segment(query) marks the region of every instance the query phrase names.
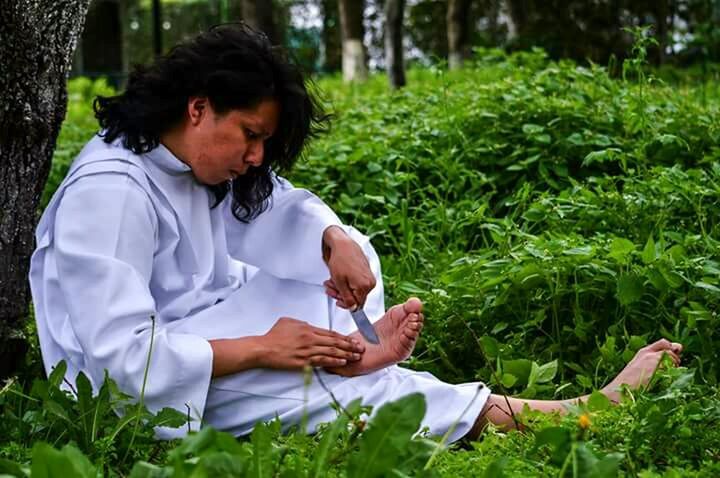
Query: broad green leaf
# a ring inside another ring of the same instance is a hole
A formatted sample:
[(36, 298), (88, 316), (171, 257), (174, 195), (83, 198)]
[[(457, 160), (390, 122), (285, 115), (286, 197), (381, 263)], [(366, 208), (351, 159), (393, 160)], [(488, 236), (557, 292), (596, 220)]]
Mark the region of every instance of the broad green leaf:
[(426, 411), (425, 397), (418, 393), (413, 393), (393, 402), (385, 404), (378, 410), (360, 439), (358, 452), (349, 459), (347, 471), (348, 478), (382, 477), (387, 476), (393, 468), (397, 465), (408, 450), (410, 441), (419, 428)]
[(187, 414), (181, 412), (173, 408), (165, 407), (158, 412), (151, 418), (147, 421), (149, 426), (160, 426), (172, 428), (178, 428), (187, 424), (188, 421)]
[(527, 135), (536, 135), (542, 133), (546, 129), (542, 126), (536, 124), (532, 124), (528, 123), (522, 125), (522, 131)]
[(92, 386), (88, 378), (83, 372), (79, 372), (76, 378), (76, 385), (78, 409), (80, 415), (80, 419), (83, 425), (83, 434), (87, 444), (91, 443), (95, 439), (93, 425), (95, 416), (94, 411), (92, 392)]
[(50, 374), (48, 378), (48, 383), (50, 387), (59, 388), (61, 383), (62, 383), (67, 371), (67, 366), (66, 361), (62, 360), (57, 363)]
[(616, 238), (612, 241), (608, 255), (608, 256), (612, 258), (618, 262), (624, 264), (628, 262), (628, 258), (635, 250), (635, 246), (633, 242), (627, 239), (623, 238)]
[(599, 391), (593, 391), (588, 400), (587, 405), (590, 411), (600, 411), (608, 409), (611, 405), (609, 398), (604, 394)]
[(669, 286), (663, 275), (658, 268), (654, 266), (651, 266), (646, 269), (646, 276), (649, 282), (657, 289), (661, 292), (668, 292)]
[(642, 261), (646, 264), (650, 264), (655, 261), (657, 257), (655, 241), (651, 235), (645, 245), (642, 252), (641, 257)]
[(517, 383), (520, 385), (527, 385), (532, 367), (532, 361), (525, 359), (517, 359), (513, 360), (502, 360), (502, 371), (505, 373), (511, 374), (517, 378)]
[(533, 387), (536, 383), (537, 377), (539, 373), (539, 366), (536, 361), (532, 361), (530, 373), (528, 377), (527, 386), (529, 388)]
[(172, 468), (165, 468), (145, 462), (141, 461), (136, 463), (135, 463), (128, 478), (168, 478), (172, 477), (174, 473)]
[(500, 381), (504, 387), (508, 388), (512, 387), (518, 382), (518, 378), (514, 375), (509, 373), (503, 373), (500, 379)]
[(546, 363), (539, 367), (538, 372), (536, 378), (536, 383), (541, 384), (546, 383), (551, 381), (555, 378), (558, 368), (558, 360), (553, 360), (553, 361)]
[[(193, 478), (236, 477), (246, 476), (244, 463), (240, 457), (229, 453), (225, 451), (212, 452), (201, 457), (192, 475)], [(270, 477), (275, 475), (266, 475)]]
[(665, 261), (661, 262), (663, 263), (658, 264), (658, 269), (667, 283), (670, 287), (675, 289), (681, 287), (685, 283), (685, 279), (678, 273), (672, 269), (670, 265)]
[(595, 463), (594, 469), (589, 473), (588, 478), (614, 478), (618, 476), (620, 466), (624, 458), (623, 453), (610, 453)]
[(631, 273), (621, 274), (618, 279), (617, 284), (617, 295), (619, 302), (623, 305), (627, 306), (640, 299), (644, 292), (644, 287), (642, 279), (638, 275)]
[(616, 161), (623, 154), (621, 150), (617, 148), (606, 148), (606, 149), (595, 151), (587, 154), (583, 160), (582, 165), (584, 167), (589, 166), (595, 163), (602, 163)]
[(61, 450), (57, 450), (48, 444), (42, 442), (38, 442), (33, 446), (32, 455), (31, 476), (34, 478), (96, 478), (97, 474), (96, 470), (85, 455), (72, 445), (67, 445)]
[(268, 426), (264, 423), (258, 423), (251, 434), (252, 449), (253, 453), (249, 472), (249, 476), (256, 478), (269, 478), (273, 476), (275, 471), (274, 462), (274, 447)]
[(484, 352), (489, 358), (496, 358), (499, 354), (499, 344), (497, 340), (490, 336), (481, 336), (480, 341), (481, 345)]
[[(318, 478), (326, 475), (330, 454), (332, 450), (337, 444), (337, 440), (341, 433), (348, 428), (349, 418), (346, 413), (340, 413), (338, 417), (324, 430), (321, 440), (314, 455), (312, 470), (309, 476)], [(346, 408), (347, 413), (352, 415), (358, 411), (361, 405), (361, 397), (352, 401)]]
[(534, 449), (535, 451), (544, 446), (549, 446), (551, 450), (551, 461), (556, 464), (562, 464), (569, 453), (572, 441), (569, 430), (561, 427), (547, 427), (535, 433), (535, 440)]
[(0, 476), (10, 476), (19, 477), (26, 476), (29, 471), (22, 467), (20, 464), (4, 458), (0, 458)]
[(717, 297), (720, 297), (720, 287), (701, 281), (699, 281), (694, 284), (695, 288), (696, 287), (704, 290), (710, 293), (710, 295)]
[(495, 460), (486, 468), (483, 474), (483, 478), (502, 478), (505, 476), (504, 469), (507, 463), (507, 458), (503, 457)]

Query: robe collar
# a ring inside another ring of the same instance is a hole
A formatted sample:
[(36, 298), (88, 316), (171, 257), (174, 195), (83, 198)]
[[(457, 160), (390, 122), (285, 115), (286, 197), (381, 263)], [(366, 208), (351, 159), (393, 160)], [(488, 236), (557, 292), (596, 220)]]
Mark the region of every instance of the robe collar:
[(187, 173), (192, 171), (190, 166), (183, 162), (172, 153), (168, 148), (161, 144), (160, 144), (155, 148), (144, 155), (157, 166), (169, 174), (176, 175)]

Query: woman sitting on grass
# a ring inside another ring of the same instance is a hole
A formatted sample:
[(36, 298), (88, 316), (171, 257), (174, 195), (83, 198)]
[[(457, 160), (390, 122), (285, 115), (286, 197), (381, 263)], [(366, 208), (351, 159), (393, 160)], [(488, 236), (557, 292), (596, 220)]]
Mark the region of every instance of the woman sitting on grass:
[[(385, 311), (379, 261), (366, 236), (343, 224), (325, 204), (306, 190), (295, 188), (275, 173), (287, 172), (326, 121), (298, 69), (261, 35), (243, 26), (222, 26), (181, 45), (151, 65), (134, 70), (122, 95), (96, 99), (95, 110), (102, 130), (80, 153), (40, 220), (30, 276), (43, 359), (48, 372), (59, 360), (66, 360), (71, 376), (83, 371), (97, 389), (106, 369), (124, 391), (138, 397), (150, 353), (145, 400), (151, 410), (167, 407), (190, 412), (193, 428), (203, 422), (237, 435), (249, 434), (256, 422), (280, 417), (284, 427), (296, 426), (307, 413), (309, 431), (336, 416), (327, 387), (343, 406), (358, 397), (373, 408), (412, 392), (424, 393), (428, 409), (423, 423), (432, 434), (443, 435), (467, 408), (449, 440), (476, 436), (487, 422), (513, 427), (511, 415), (526, 406), (546, 412), (561, 411), (574, 401), (507, 400), (478, 383), (446, 384), (427, 373), (408, 370), (395, 365), (410, 356), (423, 325), (422, 302), (414, 297)], [(637, 387), (649, 379), (665, 353), (678, 365), (681, 345), (662, 340), (642, 349), (603, 393), (617, 401), (621, 384)], [(368, 343), (358, 332), (349, 312), (360, 305), (374, 322), (380, 344)], [(323, 384), (314, 379), (308, 386), (302, 371), (307, 364), (316, 367)], [(185, 429), (158, 431), (168, 438), (184, 433)]]

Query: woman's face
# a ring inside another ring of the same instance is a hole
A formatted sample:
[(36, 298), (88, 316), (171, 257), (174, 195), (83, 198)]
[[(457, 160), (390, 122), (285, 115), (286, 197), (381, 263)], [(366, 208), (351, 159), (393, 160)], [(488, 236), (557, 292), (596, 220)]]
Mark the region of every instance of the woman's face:
[(263, 163), (265, 141), (274, 134), (277, 127), (280, 108), (276, 100), (263, 100), (255, 108), (239, 110), (231, 110), (223, 114), (216, 113), (207, 98), (194, 98), (189, 101), (190, 128), (186, 130), (186, 143), (189, 154), (187, 160), (199, 182), (210, 185), (218, 184), (234, 179), (238, 176), (246, 173), (251, 166), (259, 166)]

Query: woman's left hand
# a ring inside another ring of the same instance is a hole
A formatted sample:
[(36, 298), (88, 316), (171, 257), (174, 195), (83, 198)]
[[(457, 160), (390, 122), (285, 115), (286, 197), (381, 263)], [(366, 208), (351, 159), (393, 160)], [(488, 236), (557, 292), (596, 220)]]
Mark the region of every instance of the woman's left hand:
[(330, 279), (324, 283), (328, 295), (336, 299), (339, 307), (352, 310), (365, 304), (367, 296), (377, 283), (367, 258), (359, 245), (338, 226), (331, 226), (324, 231), (323, 238), (323, 256), (330, 272)]

